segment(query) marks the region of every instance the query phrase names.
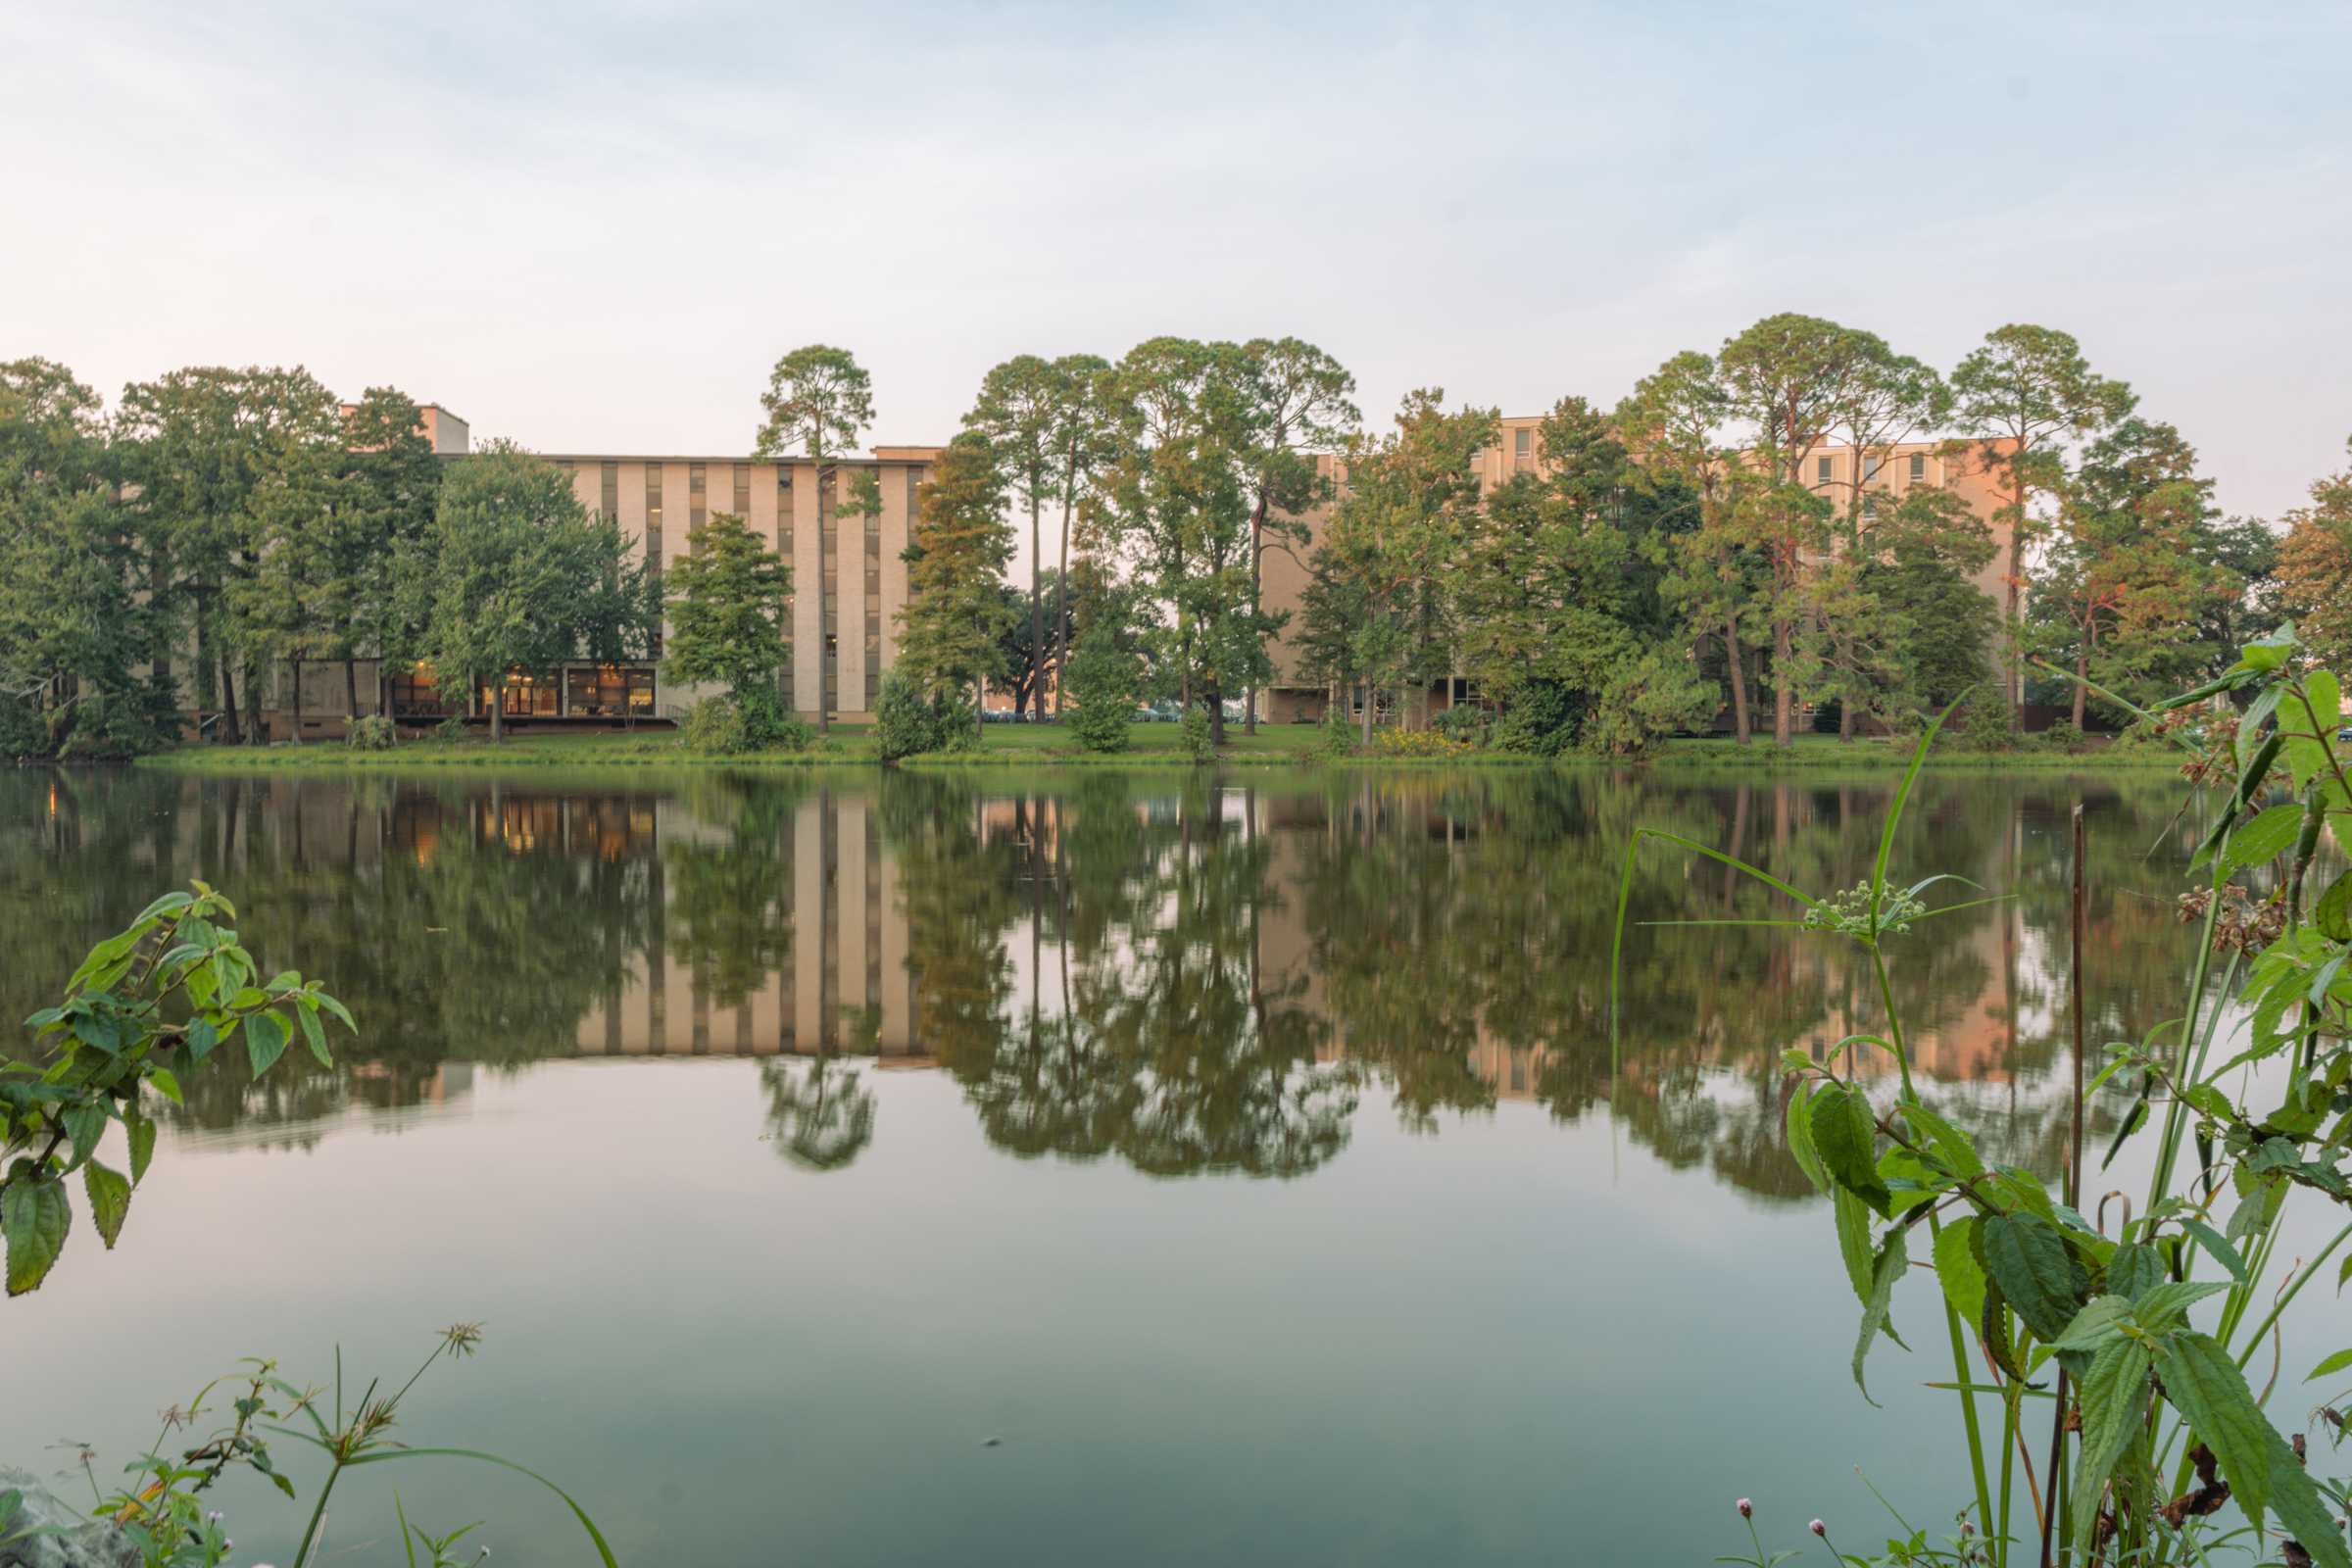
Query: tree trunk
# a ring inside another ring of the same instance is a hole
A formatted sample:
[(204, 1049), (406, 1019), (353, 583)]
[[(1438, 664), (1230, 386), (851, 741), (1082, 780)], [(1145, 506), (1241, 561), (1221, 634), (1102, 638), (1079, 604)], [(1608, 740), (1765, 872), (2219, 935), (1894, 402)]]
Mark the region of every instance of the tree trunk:
[(1364, 684), (1361, 717), (1361, 744), (1368, 749), (1372, 741), (1373, 717), (1377, 689), (1368, 679)]
[(1057, 606), (1054, 625), (1055, 646), (1053, 711), (1056, 721), (1061, 715), (1064, 684), (1069, 652), (1069, 538), (1074, 497), (1075, 440), (1073, 436), (1069, 455), (1070, 474), (1064, 485), (1064, 505), (1059, 545), (1059, 568), (1057, 582)]
[(1848, 677), (1847, 690), (1840, 695), (1839, 704), (1838, 739), (1841, 744), (1850, 743), (1854, 736), (1854, 716), (1852, 703), (1852, 661), (1850, 644), (1841, 644), (1839, 650), (1840, 656), (1848, 666)]
[(1030, 702), (1034, 722), (1044, 723), (1045, 718), (1045, 661), (1046, 653), (1042, 615), (1042, 562), (1041, 502), (1033, 491), (1030, 501), (1032, 531), (1032, 573), (1030, 616), (1031, 644), (1031, 678)]
[(1212, 746), (1221, 750), (1225, 740), (1225, 718), (1223, 708), (1221, 688), (1211, 687), (1206, 694), (1210, 723)]
[(1727, 670), (1732, 692), (1736, 740), (1739, 745), (1745, 746), (1751, 742), (1752, 729), (1743, 655), (1735, 627), (1728, 618), (1722, 631), (1727, 660)]
[(359, 700), (355, 659), (348, 657), (343, 662), (345, 677), (347, 708), (347, 732), (360, 716)]
[(1791, 745), (1794, 697), (1792, 669), (1793, 660), (1789, 622), (1782, 621), (1775, 624), (1775, 657), (1774, 738), (1776, 746), (1785, 749)]
[(2075, 663), (2075, 679), (2072, 708), (2072, 722), (2078, 734), (2083, 729), (2086, 713), (2086, 689), (2083, 683), (2087, 677), (2087, 658), (2090, 644), (2087, 632), (2079, 644)]
[(504, 697), (503, 678), (491, 688), (489, 710), (491, 737), (494, 744), (503, 743), (503, 718)]
[(985, 740), (984, 713), (985, 681), (975, 680), (974, 715), (973, 719), (975, 745), (981, 744)]
[(218, 660), (217, 680), (221, 699), (220, 739), (231, 746), (242, 741), (234, 685), (234, 672), (226, 658)]
[(299, 745), (303, 738), (303, 716), (302, 659), (298, 654), (290, 660), (292, 673), (291, 737), (293, 743)]

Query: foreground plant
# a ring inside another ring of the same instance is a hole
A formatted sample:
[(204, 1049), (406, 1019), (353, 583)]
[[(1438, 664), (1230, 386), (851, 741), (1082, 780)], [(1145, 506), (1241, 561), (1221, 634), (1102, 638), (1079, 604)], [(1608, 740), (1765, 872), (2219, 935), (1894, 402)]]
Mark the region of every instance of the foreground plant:
[[(6, 1292), (11, 1298), (38, 1288), (56, 1262), (73, 1222), (66, 1181), (79, 1170), (93, 1222), (111, 1250), (154, 1154), (157, 1129), (144, 1104), (148, 1089), (176, 1103), (182, 1099), (176, 1072), (203, 1061), (218, 1046), (241, 1036), (252, 1075), (257, 1079), (281, 1057), (298, 1032), (321, 1065), (332, 1065), (320, 1013), (354, 1027), (350, 1012), (316, 982), (290, 969), (262, 982), (253, 957), (227, 924), (237, 916), (227, 897), (197, 880), (190, 891), (158, 897), (126, 929), (97, 944), (68, 981), (64, 1002), (24, 1020), (50, 1048), (47, 1065), (0, 1061), (0, 1159), (12, 1155), (0, 1183), (0, 1233), (5, 1233)], [(127, 1170), (117, 1170), (97, 1158), (102, 1140), (116, 1121), (125, 1129)]]
[[(332, 1419), (319, 1408), (325, 1389), (298, 1389), (278, 1377), (274, 1361), (249, 1360), (245, 1372), (209, 1383), (186, 1404), (164, 1411), (162, 1430), (147, 1451), (124, 1468), (130, 1482), (110, 1494), (96, 1483), (92, 1450), (78, 1450), (94, 1496), (94, 1516), (114, 1523), (140, 1551), (143, 1568), (217, 1568), (234, 1548), (221, 1510), (209, 1506), (205, 1494), (232, 1467), (249, 1467), (293, 1499), (296, 1486), (275, 1464), (267, 1443), (271, 1436), (318, 1448), (330, 1461), (291, 1568), (324, 1561), (328, 1502), (346, 1472), (365, 1465), (426, 1457), (466, 1458), (515, 1471), (542, 1484), (564, 1502), (589, 1538), (601, 1563), (612, 1568), (616, 1560), (597, 1527), (574, 1499), (547, 1477), (499, 1455), (467, 1448), (408, 1446), (389, 1436), (407, 1396), (435, 1362), (470, 1356), (483, 1338), (478, 1324), (458, 1324), (442, 1330), (431, 1352), (397, 1390), (385, 1396), (373, 1380), (347, 1408), (338, 1353)], [(478, 1523), (437, 1537), (412, 1525), (396, 1494), (395, 1504), (405, 1553), (413, 1564), (420, 1547), (434, 1568), (480, 1561), (486, 1546), (467, 1559), (454, 1555)], [(186, 1447), (166, 1448), (175, 1433), (195, 1433), (207, 1420), (226, 1416)], [(223, 1388), (240, 1389), (223, 1412), (207, 1403)]]
[[(1912, 784), (1941, 719), (1928, 730), (1893, 799), (1868, 883), (1832, 899), (1815, 898), (1754, 866), (1677, 835), (1640, 831), (1629, 848), (1617, 920), (1621, 952), (1634, 858), (1645, 838), (1667, 840), (1729, 865), (1800, 905), (1799, 919), (1759, 921), (1856, 945), (1868, 958), (1886, 1016), (1885, 1033), (1850, 1036), (1832, 1054), (1852, 1063), (1874, 1051), (1892, 1057), (1898, 1084), (1889, 1103), (1876, 1104), (1859, 1077), (1791, 1050), (1788, 1147), (1811, 1183), (1830, 1198), (1840, 1256), (1863, 1310), (1851, 1367), (1858, 1386), (1879, 1338), (1896, 1339), (1890, 1308), (1920, 1232), (1940, 1295), (1958, 1397), (1986, 1563), (2199, 1564), (2225, 1543), (2264, 1547), (2266, 1524), (2278, 1525), (2277, 1561), (2352, 1568), (2337, 1523), (2346, 1491), (2308, 1473), (2306, 1434), (2282, 1435), (2264, 1412), (2276, 1385), (2279, 1320), (2352, 1231), (2272, 1275), (2282, 1208), (2297, 1190), (2352, 1207), (2344, 1160), (2352, 1146), (2352, 874), (2310, 896), (2320, 838), (2352, 822), (2352, 791), (2337, 748), (2341, 688), (2330, 672), (2297, 673), (2291, 626), (2252, 645), (2224, 676), (2164, 706), (2178, 710), (2239, 693), (2243, 711), (2216, 707), (2190, 777), (2224, 786), (2191, 864), (2208, 882), (2182, 908), (2202, 923), (2182, 1014), (2138, 1044), (2110, 1046), (2106, 1067), (2082, 1084), (2082, 812), (2076, 813), (2075, 1140), (2061, 1193), (2025, 1168), (1986, 1163), (1972, 1138), (1921, 1102), (1886, 963), (1886, 939), (1982, 899), (1927, 908), (1921, 896), (1938, 877), (1891, 891), (1886, 866)], [(2156, 1128), (2152, 1179), (2135, 1217), (2126, 1206), (2112, 1235), (2081, 1212), (2083, 1102), (2109, 1081), (2136, 1091), (2108, 1160), (2134, 1132)], [(2216, 1064), (2212, 1051), (2242, 968), (2251, 1022), (2245, 1049)], [(2258, 1393), (2244, 1371), (2267, 1337), (2275, 1347), (2272, 1374)], [(2337, 1442), (2346, 1426), (2339, 1394), (2313, 1415)], [(2352, 1370), (2349, 1349), (2323, 1360), (2313, 1379)], [(1998, 1436), (1990, 1443), (1979, 1398), (1996, 1401)], [(2240, 1100), (2260, 1088), (2277, 1096), (2257, 1110)], [(2014, 1530), (2020, 1490), (2033, 1527)], [(2215, 1518), (2235, 1501), (2247, 1527)], [(2191, 1322), (2192, 1309), (2216, 1313), (2210, 1328)], [(2047, 1439), (2029, 1432), (2048, 1406)]]

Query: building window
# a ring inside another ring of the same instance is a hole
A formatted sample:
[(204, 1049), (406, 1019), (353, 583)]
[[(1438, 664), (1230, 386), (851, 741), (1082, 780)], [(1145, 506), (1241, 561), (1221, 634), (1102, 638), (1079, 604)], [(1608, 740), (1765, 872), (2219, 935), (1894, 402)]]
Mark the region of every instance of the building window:
[(645, 488), (645, 556), (649, 571), (658, 574), (662, 570), (663, 547), (662, 470), (660, 464), (648, 463), (644, 465)]
[(1875, 480), (1883, 467), (1883, 459), (1877, 456), (1869, 456), (1864, 459), (1863, 478), (1865, 482)]
[(601, 464), (600, 513), (607, 520), (615, 520), (618, 515), (618, 465), (615, 461)]
[(649, 668), (625, 668), (609, 664), (591, 667), (573, 667), (564, 672), (564, 710), (568, 716), (607, 718), (647, 718), (653, 715), (656, 674)]
[(1521, 467), (1526, 466), (1531, 456), (1532, 442), (1532, 432), (1526, 428), (1519, 428), (1514, 433), (1514, 458), (1515, 466)]
[(1833, 460), (1826, 456), (1817, 459), (1816, 471), (1816, 484), (1826, 485), (1832, 481), (1833, 473)]
[[(779, 466), (777, 471), (777, 527), (776, 546), (779, 557), (789, 569), (795, 561), (796, 529), (793, 512), (792, 481), (789, 466)], [(787, 594), (785, 602), (785, 621), (788, 636), (795, 595)]]
[[(837, 506), (831, 518), (819, 518), (820, 571), (820, 626), (823, 634), (820, 700), (827, 714), (837, 711), (839, 707), (838, 662), (838, 620), (839, 526)], [(840, 470), (835, 469), (835, 484), (841, 483)], [(820, 501), (825, 492), (820, 488)]]
[[(559, 688), (554, 680), (519, 671), (509, 671), (497, 695), (505, 715), (509, 717), (554, 717), (558, 714)], [(492, 690), (485, 684), (476, 695), (486, 710), (493, 699)]]
[(1915, 453), (1909, 456), (1908, 466), (1908, 474), (1910, 481), (1916, 483), (1924, 481), (1926, 477), (1926, 454)]
[(705, 464), (694, 464), (689, 466), (689, 525), (688, 548), (694, 548), (694, 535), (704, 527), (708, 517), (707, 497), (707, 472)]
[(740, 518), (748, 519), (750, 514), (750, 493), (751, 475), (749, 464), (739, 463), (732, 466), (732, 487), (731, 504), (734, 514)]
[(418, 663), (393, 676), (391, 682), (391, 703), (393, 715), (403, 717), (442, 717), (446, 715), (432, 666), (425, 663)]

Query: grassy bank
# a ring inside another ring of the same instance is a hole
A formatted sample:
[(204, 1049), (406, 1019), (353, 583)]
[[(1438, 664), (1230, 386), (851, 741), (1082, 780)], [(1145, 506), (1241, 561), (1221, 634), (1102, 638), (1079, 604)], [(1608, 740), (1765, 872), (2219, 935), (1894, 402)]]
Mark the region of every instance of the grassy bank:
[[(484, 738), (411, 741), (384, 752), (357, 752), (336, 741), (264, 747), (190, 746), (143, 759), (140, 765), (190, 772), (248, 774), (302, 769), (382, 769), (722, 766), (735, 768), (869, 767), (879, 763), (870, 728), (841, 725), (822, 746), (806, 752), (731, 755), (691, 752), (671, 733), (517, 734), (497, 745)], [(1067, 731), (1056, 726), (990, 725), (973, 751), (909, 760), (918, 768), (1014, 766), (1164, 768), (1189, 765), (1175, 724), (1132, 725), (1128, 751), (1105, 755), (1081, 753)], [(1839, 742), (1832, 736), (1805, 735), (1784, 751), (1760, 740), (1744, 748), (1722, 738), (1674, 740), (1646, 765), (1664, 771), (1898, 771), (1908, 755), (1886, 741)], [(1514, 753), (1473, 752), (1440, 756), (1329, 758), (1314, 752), (1315, 730), (1302, 726), (1266, 726), (1253, 736), (1234, 728), (1218, 760), (1222, 766), (1372, 766), (1414, 769), (1618, 765), (1572, 754), (1554, 761)], [(1938, 752), (1930, 758), (1934, 768), (2097, 770), (2176, 767), (2180, 756), (2162, 749), (2094, 746), (2073, 753), (2032, 747), (2008, 753)]]

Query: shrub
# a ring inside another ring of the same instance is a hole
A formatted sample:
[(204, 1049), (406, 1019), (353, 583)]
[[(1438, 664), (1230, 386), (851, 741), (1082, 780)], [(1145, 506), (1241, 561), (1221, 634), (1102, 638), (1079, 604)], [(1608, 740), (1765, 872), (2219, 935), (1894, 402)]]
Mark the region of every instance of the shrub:
[(2084, 736), (2069, 718), (2057, 720), (2035, 737), (2036, 744), (2042, 749), (2067, 754), (2074, 754), (2082, 751)]
[(1179, 745), (1195, 764), (1213, 762), (1216, 758), (1213, 728), (1209, 715), (1204, 709), (1192, 708), (1185, 712), (1179, 726)]
[(350, 723), (346, 739), (347, 747), (357, 751), (379, 752), (393, 749), (397, 739), (395, 727), (389, 717), (378, 714), (360, 717)]
[(1477, 707), (1466, 704), (1455, 704), (1440, 711), (1432, 721), (1436, 731), (1451, 739), (1474, 747), (1484, 743), (1488, 726), (1485, 712)]
[(752, 749), (743, 711), (731, 698), (711, 697), (696, 702), (687, 709), (679, 724), (679, 743), (686, 751), (720, 755), (732, 755)]
[(1126, 749), (1130, 738), (1130, 718), (1143, 678), (1140, 662), (1132, 651), (1123, 647), (1107, 629), (1096, 629), (1080, 639), (1071, 657), (1067, 688), (1076, 705), (1068, 719), (1081, 749), (1093, 753), (1114, 753)]
[(462, 716), (450, 715), (433, 728), (437, 739), (444, 742), (456, 742), (464, 740), (466, 736), (467, 726)]
[(1327, 710), (1308, 749), (1312, 756), (1329, 759), (1339, 759), (1351, 756), (1356, 749), (1357, 735), (1354, 727), (1348, 722), (1343, 710), (1336, 705)]
[(2000, 690), (1991, 686), (1979, 688), (1966, 698), (1960, 711), (1938, 737), (1938, 748), (1967, 752), (2002, 753), (2016, 749), (2016, 737), (2012, 730), (2010, 710)]
[(885, 762), (944, 749), (940, 711), (934, 703), (927, 701), (913, 680), (894, 668), (882, 676), (876, 701), (875, 729), (879, 758)]
[(1631, 759), (1647, 755), (1673, 733), (1696, 727), (1712, 713), (1719, 698), (1715, 686), (1701, 677), (1688, 657), (1657, 649), (1614, 672), (1584, 724), (1583, 742), (1587, 749), (1605, 756)]
[(1477, 749), (1467, 742), (1456, 740), (1437, 729), (1417, 730), (1390, 727), (1376, 732), (1373, 750), (1379, 756), (1403, 759), (1444, 759), (1463, 757), (1471, 754)]
[(803, 751), (808, 747), (813, 734), (808, 726), (785, 709), (782, 698), (772, 685), (759, 684), (737, 691), (732, 699), (741, 714), (746, 750)]
[(1559, 682), (1536, 679), (1517, 689), (1492, 733), (1493, 744), (1502, 750), (1554, 757), (1575, 743), (1582, 713), (1580, 697)]

